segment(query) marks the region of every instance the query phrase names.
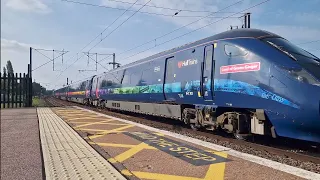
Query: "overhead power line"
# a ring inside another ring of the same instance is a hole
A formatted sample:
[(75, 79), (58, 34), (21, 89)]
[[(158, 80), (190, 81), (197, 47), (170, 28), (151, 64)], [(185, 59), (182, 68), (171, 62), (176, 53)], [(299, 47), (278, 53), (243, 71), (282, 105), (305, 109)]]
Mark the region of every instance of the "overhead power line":
[[(178, 11), (193, 12), (203, 12), (212, 13), (212, 11), (198, 10), (182, 9), (173, 8), (160, 6), (148, 5), (145, 6), (149, 7), (162, 9), (173, 10)], [(122, 3), (125, 4), (132, 4), (131, 2), (127, 2), (118, 0), (109, 0), (109, 1)], [(222, 13), (235, 13), (233, 12), (219, 12)], [(141, 5), (143, 4), (138, 4), (138, 3), (135, 5)]]
[[(191, 25), (195, 23), (200, 21), (201, 20), (206, 18), (207, 17), (203, 17), (199, 19), (187, 24), (167, 33), (152, 39), (153, 40), (150, 40), (146, 42), (136, 46), (130, 49), (124, 51), (118, 54), (117, 56), (124, 54), (138, 48), (155, 41), (166, 36), (175, 32), (183, 28)], [(210, 14), (206, 16), (209, 16), (213, 14), (218, 13), (221, 11), (225, 10), (242, 2), (244, 0), (239, 0), (241, 1), (238, 1), (226, 7), (221, 9), (216, 12), (213, 12)], [(158, 46), (157, 44), (156, 46)], [(107, 56), (106, 58), (108, 58)]]
[[(106, 38), (110, 35), (121, 26), (131, 18), (146, 5), (152, 0), (150, 0), (146, 3), (145, 4), (145, 5), (139, 8), (138, 11), (137, 11), (130, 16), (124, 21), (119, 25), (112, 31), (106, 36), (103, 38), (97, 43), (89, 50), (88, 51), (88, 52), (98, 45), (99, 44)], [(79, 60), (78, 58), (76, 61), (75, 61), (69, 66), (64, 70), (62, 71), (58, 77), (69, 68)], [(120, 15), (117, 19), (119, 19), (124, 13)], [(127, 9), (128, 11), (134, 4)], [(98, 62), (99, 65), (103, 67), (105, 66), (103, 66)], [(134, 1), (136, 2), (139, 0)], [(84, 46), (86, 47), (89, 45)], [(107, 70), (109, 69), (104, 68)], [(81, 50), (82, 51), (84, 48)], [(84, 56), (83, 54), (82, 56)]]
[[(191, 33), (199, 30), (216, 23), (225, 19), (227, 18), (223, 18), (221, 19), (216, 21), (208, 24), (199, 28), (196, 29), (188, 32), (186, 33), (171, 39), (164, 42), (155, 46), (139, 52), (130, 56), (129, 56), (123, 59), (127, 59), (135, 56), (149, 50), (161, 45), (165, 44), (169, 42), (182, 37)], [(236, 14), (238, 14), (253, 8), (265, 3), (271, 0), (266, 0), (264, 1), (259, 3), (255, 5), (243, 10), (238, 12), (231, 15), (229, 16), (232, 16)]]
[[(175, 10), (176, 11), (175, 14), (168, 14), (149, 12), (145, 11), (133, 10), (128, 10), (126, 11), (131, 11), (146, 14), (161, 16), (174, 17), (192, 18), (200, 17), (204, 17), (205, 16), (196, 15), (176, 15), (180, 12), (184, 12), (182, 11), (189, 12), (196, 12), (197, 11), (187, 10), (174, 9), (162, 7), (158, 7), (158, 8)], [(99, 5), (90, 3), (86, 3), (77, 1), (69, 0), (62, 0), (60, 1), (71, 3), (84, 5), (89, 6), (104, 8), (120, 10), (125, 10), (127, 9), (122, 8), (107, 6), (103, 5)], [(127, 2), (127, 4), (138, 5), (143, 5), (141, 4), (137, 4), (129, 2)], [(233, 13), (235, 12), (220, 12), (218, 13), (223, 13), (225, 14), (230, 13), (228, 14)], [(199, 11), (198, 12), (206, 12), (212, 13), (212, 11)], [(206, 16), (208, 18), (224, 18), (222, 17), (208, 17)], [(231, 18), (239, 18), (237, 17), (228, 17)], [(156, 7), (155, 5), (154, 7)]]
[[(39, 49), (33, 49), (35, 50), (42, 55), (48, 59), (50, 60), (48, 61), (32, 70), (33, 71), (34, 71), (44, 66), (58, 58), (62, 56), (62, 58), (64, 54), (68, 53), (68, 51), (51, 50), (44, 49), (41, 49), (37, 48)], [(51, 59), (51, 58), (44, 54), (39, 51), (39, 50), (46, 51), (56, 52), (63, 53), (58, 56)]]
[[(92, 40), (81, 49), (80, 51), (84, 50), (87, 46), (88, 46), (94, 41), (101, 35), (103, 35), (101, 34), (112, 25), (121, 17), (127, 12), (127, 10), (129, 10), (133, 5), (131, 6), (125, 11), (119, 16), (108, 26), (100, 33)], [(61, 76), (63, 73), (64, 72), (72, 66), (80, 59), (85, 55), (83, 54), (79, 59), (77, 56), (77, 59), (65, 69), (59, 74), (57, 78)], [(98, 44), (102, 42), (102, 40), (98, 42), (94, 47)], [(75, 56), (71, 58), (72, 60)], [(88, 51), (89, 52), (92, 48)], [(137, 2), (139, 0), (135, 1)], [(110, 36), (110, 33), (109, 34)]]

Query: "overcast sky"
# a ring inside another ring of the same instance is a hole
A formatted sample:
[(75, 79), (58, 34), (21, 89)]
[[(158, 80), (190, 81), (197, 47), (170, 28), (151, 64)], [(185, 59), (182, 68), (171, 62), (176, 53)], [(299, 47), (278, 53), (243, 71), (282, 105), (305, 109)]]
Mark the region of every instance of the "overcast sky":
[[(128, 11), (111, 26), (101, 34), (104, 29), (123, 13), (125, 9), (129, 8), (136, 0), (72, 0), (76, 2), (83, 2), (97, 5), (101, 7), (77, 4), (58, 0), (1, 0), (1, 71), (7, 60), (11, 60), (15, 72), (26, 72), (29, 59), (29, 47), (53, 50), (60, 50), (70, 51), (62, 57), (56, 58), (53, 72), (53, 62), (33, 71), (33, 78), (47, 88), (59, 88), (66, 83), (67, 77), (74, 82), (81, 79), (107, 70), (98, 65), (98, 72), (92, 71), (79, 72), (78, 70), (95, 70), (94, 62), (82, 53), (91, 49), (90, 52), (105, 54), (116, 53), (116, 59), (120, 64), (125, 64), (170, 48), (200, 39), (228, 30), (230, 25), (241, 26), (240, 14), (234, 14), (261, 2), (265, 0), (245, 0), (218, 13), (212, 15), (212, 18), (205, 18), (164, 37), (133, 50), (119, 55), (120, 53), (152, 40), (173, 30), (206, 16), (212, 12), (218, 11), (239, 1), (236, 0), (151, 0), (147, 5), (141, 9), (141, 13), (137, 13), (111, 34), (106, 36), (134, 13), (134, 11)], [(301, 47), (320, 57), (320, 41), (312, 43), (305, 42), (320, 40), (320, 0), (272, 0), (247, 11), (252, 13), (251, 22), (252, 28), (259, 28), (279, 34), (296, 44), (304, 43)], [(45, 51), (39, 50), (39, 52), (33, 50), (33, 69), (50, 60), (39, 53), (44, 54), (50, 58), (60, 56), (59, 52)], [(111, 60), (104, 55), (98, 55), (98, 61), (109, 70), (113, 67), (107, 63)], [(218, 22), (166, 43), (164, 42), (196, 29), (203, 27), (212, 22)], [(148, 0), (138, 0), (137, 5), (132, 6), (130, 10), (139, 10)], [(100, 36), (83, 50), (79, 51), (98, 35)], [(221, 19), (229, 16), (234, 18)], [(173, 17), (176, 12), (179, 12), (177, 16)], [(136, 54), (147, 49), (144, 53)], [(77, 63), (69, 66), (78, 59)], [(155, 47), (155, 44), (164, 44)], [(130, 58), (126, 57), (137, 54)], [(68, 67), (63, 73), (60, 72)], [(92, 48), (96, 43), (96, 47)]]

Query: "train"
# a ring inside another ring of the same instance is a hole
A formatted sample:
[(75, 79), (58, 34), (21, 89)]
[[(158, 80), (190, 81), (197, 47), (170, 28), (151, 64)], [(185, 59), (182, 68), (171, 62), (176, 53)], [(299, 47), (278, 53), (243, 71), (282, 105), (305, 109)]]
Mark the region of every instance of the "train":
[(163, 117), (182, 121), (196, 131), (201, 127), (212, 131), (221, 130), (233, 134), (235, 138), (245, 140), (252, 136), (269, 136), (275, 138), (281, 137), (319, 143), (320, 139), (320, 59), (307, 51), (295, 45), (286, 39), (274, 33), (260, 29), (244, 28), (230, 30), (190, 43), (165, 51), (74, 83), (54, 91), (54, 96), (61, 99), (99, 107)]

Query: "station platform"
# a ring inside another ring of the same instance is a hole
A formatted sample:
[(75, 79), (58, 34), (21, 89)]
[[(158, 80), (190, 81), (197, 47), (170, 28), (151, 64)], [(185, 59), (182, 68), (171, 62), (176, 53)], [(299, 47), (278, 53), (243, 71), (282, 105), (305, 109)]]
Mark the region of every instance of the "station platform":
[(129, 179), (151, 179), (158, 180), (163, 179), (186, 180), (215, 179), (213, 180), (228, 179), (291, 179), (320, 179), (320, 175), (301, 169), (258, 157), (233, 150), (228, 148), (185, 136), (162, 130), (157, 129), (140, 124), (106, 115), (100, 113), (77, 107), (71, 107), (69, 108), (54, 108), (51, 110), (71, 126), (75, 130), (93, 147), (111, 163), (115, 166), (120, 173)]
[(40, 150), (39, 128), (36, 108), (20, 108), (18, 109), (1, 109), (1, 175), (0, 179), (7, 180), (14, 180), (19, 179), (32, 180), (43, 179), (44, 175), (43, 170), (41, 148)]
[(1, 179), (116, 179), (120, 180), (125, 179), (134, 180), (138, 179), (169, 180), (200, 180), (210, 179), (214, 180), (229, 179), (293, 179), (320, 179), (320, 174), (313, 173), (305, 170), (272, 161), (240, 152), (224, 147), (167, 131), (157, 129), (140, 124), (106, 115), (74, 106), (75, 107), (37, 108), (29, 108), (1, 110)]

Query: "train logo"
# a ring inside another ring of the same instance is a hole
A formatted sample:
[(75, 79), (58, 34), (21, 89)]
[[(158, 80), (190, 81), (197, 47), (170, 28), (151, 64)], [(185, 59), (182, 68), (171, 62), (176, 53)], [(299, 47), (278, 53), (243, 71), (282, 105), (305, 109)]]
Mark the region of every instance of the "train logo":
[(198, 62), (198, 60), (196, 59), (190, 59), (183, 61), (179, 61), (178, 64), (178, 68), (179, 68), (192, 65), (196, 65)]

